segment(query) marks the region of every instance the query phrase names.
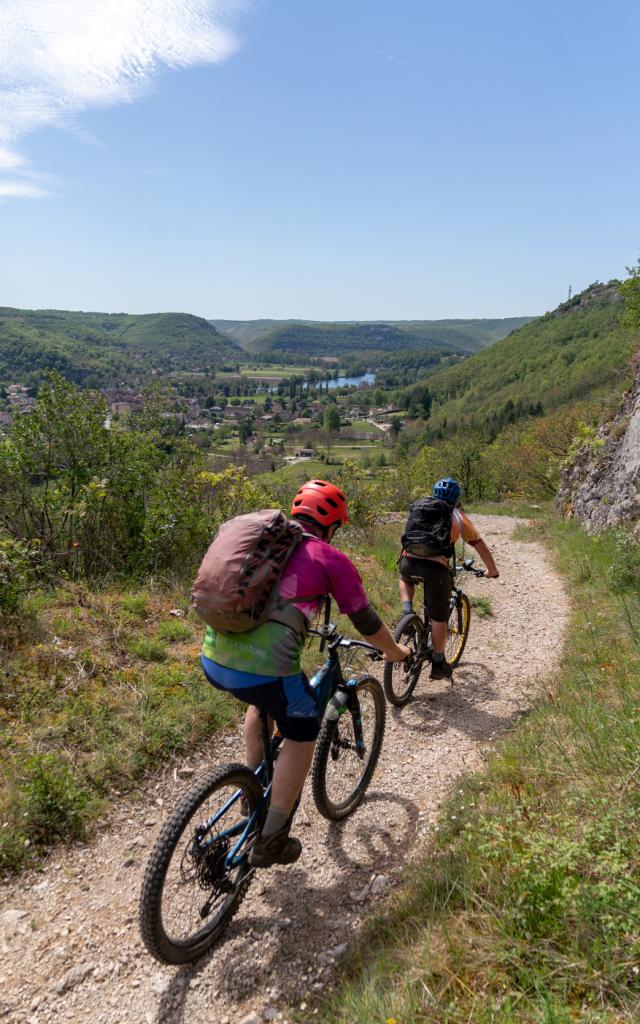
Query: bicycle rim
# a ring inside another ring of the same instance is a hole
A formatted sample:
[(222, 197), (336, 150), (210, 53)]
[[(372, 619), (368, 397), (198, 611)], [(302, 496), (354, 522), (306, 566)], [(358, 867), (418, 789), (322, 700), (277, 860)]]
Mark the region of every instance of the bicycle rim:
[(371, 676), (360, 676), (357, 681), (356, 691), (365, 750), (358, 752), (356, 741), (356, 710), (346, 710), (336, 721), (324, 720), (315, 752), (312, 773), (313, 796), (319, 813), (330, 820), (341, 820), (353, 812), (362, 800), (377, 764), (383, 738), (386, 716), (384, 696), (379, 681)]
[(461, 594), (459, 600), (450, 612), (445, 651), (446, 659), (453, 668), (459, 663), (467, 641), (470, 624), (470, 603), (466, 594)]
[[(241, 903), (253, 875), (245, 855), (236, 866), (228, 868), (225, 863), (226, 856), (238, 840), (239, 834), (228, 836), (228, 830), (238, 823), (243, 813), (238, 799), (224, 812), (223, 807), (240, 792), (253, 812), (261, 796), (260, 787), (252, 772), (243, 765), (225, 765), (208, 773), (183, 796), (161, 830), (148, 861), (140, 898), (140, 929), (146, 948), (160, 962), (178, 964), (196, 960), (213, 945)], [(245, 845), (249, 849), (250, 836)]]

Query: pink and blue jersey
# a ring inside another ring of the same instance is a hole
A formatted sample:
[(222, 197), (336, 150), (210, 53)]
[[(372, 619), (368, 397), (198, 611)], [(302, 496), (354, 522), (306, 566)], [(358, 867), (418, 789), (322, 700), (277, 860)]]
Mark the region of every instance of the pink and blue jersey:
[[(280, 595), (294, 602), (310, 623), (320, 607), (320, 595), (332, 594), (342, 614), (352, 615), (367, 607), (368, 601), (360, 575), (348, 557), (321, 539), (306, 538), (299, 544), (286, 566), (279, 584)], [(265, 677), (289, 676), (300, 672), (300, 640), (293, 631), (281, 623), (268, 622), (254, 630), (239, 634), (221, 634), (208, 627), (202, 651), (204, 657), (229, 670)]]

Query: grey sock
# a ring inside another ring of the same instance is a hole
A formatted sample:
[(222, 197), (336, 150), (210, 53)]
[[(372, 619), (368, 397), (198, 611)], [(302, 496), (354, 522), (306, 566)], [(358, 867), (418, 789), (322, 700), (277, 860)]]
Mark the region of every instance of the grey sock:
[(412, 606), (412, 602), (408, 600), (403, 601), (402, 607), (403, 613), (408, 614), (412, 612), (413, 610)]
[(266, 837), (280, 831), (287, 823), (290, 817), (290, 813), (279, 808), (272, 806), (269, 809), (265, 823), (262, 832), (262, 836)]
[(432, 659), (434, 663), (440, 663), (444, 661), (445, 657), (444, 652), (439, 652), (433, 651)]

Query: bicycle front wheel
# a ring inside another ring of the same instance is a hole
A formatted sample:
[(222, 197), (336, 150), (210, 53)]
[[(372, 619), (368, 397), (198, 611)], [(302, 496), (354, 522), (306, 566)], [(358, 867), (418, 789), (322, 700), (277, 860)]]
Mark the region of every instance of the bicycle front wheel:
[(409, 700), (419, 679), (424, 659), (423, 651), (425, 636), (425, 626), (421, 618), (414, 613), (409, 613), (401, 618), (394, 632), (395, 641), (410, 648), (412, 655), (411, 660), (403, 662), (385, 662), (384, 673), (384, 692), (389, 702), (396, 707), (401, 707)]
[[(184, 964), (198, 959), (215, 943), (240, 905), (253, 876), (246, 855), (230, 868), (225, 859), (240, 837), (247, 806), (251, 815), (263, 795), (260, 786), (250, 769), (240, 764), (223, 765), (207, 773), (182, 797), (163, 826), (149, 858), (140, 896), (139, 919), (141, 934), (148, 952), (158, 961), (168, 964)], [(247, 804), (241, 807), (241, 796)]]
[(466, 594), (461, 593), (458, 600), (451, 610), (449, 617), (445, 653), (446, 659), (452, 667), (458, 665), (465, 647), (469, 633), (471, 609), (469, 600)]
[(350, 691), (349, 702), (337, 720), (324, 719), (315, 750), (312, 772), (312, 785), (314, 801), (320, 814), (331, 821), (339, 821), (351, 814), (362, 801), (378, 761), (384, 733), (386, 714), (384, 695), (379, 681), (370, 675), (357, 676), (356, 684)]

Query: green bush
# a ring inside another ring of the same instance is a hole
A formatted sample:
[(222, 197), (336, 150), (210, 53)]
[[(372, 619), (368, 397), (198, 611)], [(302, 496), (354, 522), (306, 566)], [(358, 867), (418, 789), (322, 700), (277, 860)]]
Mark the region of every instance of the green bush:
[(183, 622), (172, 620), (161, 622), (158, 628), (158, 639), (171, 643), (179, 642), (188, 640), (192, 634), (190, 628)]
[(23, 600), (31, 585), (33, 574), (32, 555), (28, 545), (7, 537), (0, 537), (0, 617), (14, 615), (19, 611)]
[(35, 754), (26, 759), (22, 784), (23, 802), (23, 830), (32, 844), (49, 844), (69, 834), (83, 835), (85, 815), (89, 804), (89, 794), (78, 782), (71, 768), (55, 754)]
[(158, 640), (143, 636), (132, 639), (126, 644), (128, 652), (141, 660), (148, 662), (161, 662), (166, 660), (167, 654), (166, 647)]
[[(161, 407), (154, 400), (137, 416), (108, 431), (105, 427), (106, 406), (101, 396), (78, 388), (53, 372), (42, 387), (30, 416), (17, 417), (6, 437), (0, 439), (0, 529), (26, 545), (38, 543), (40, 575), (55, 580), (63, 577), (92, 579), (164, 571), (191, 576), (219, 524), (229, 516), (261, 506), (265, 490), (247, 479), (244, 469), (232, 467), (217, 475), (206, 471), (206, 456), (161, 416)], [(11, 603), (16, 584), (5, 584), (6, 601)], [(15, 547), (10, 554), (15, 560), (21, 549)]]

